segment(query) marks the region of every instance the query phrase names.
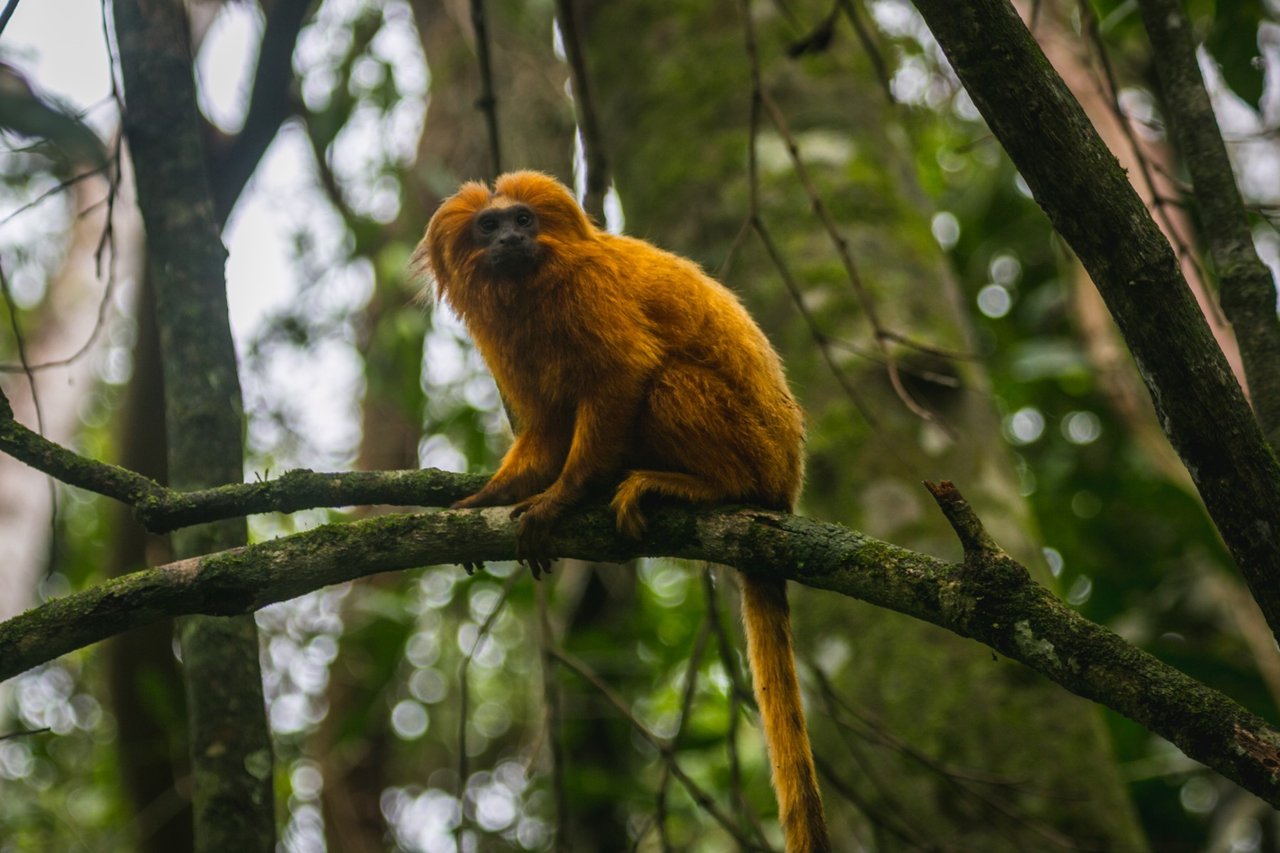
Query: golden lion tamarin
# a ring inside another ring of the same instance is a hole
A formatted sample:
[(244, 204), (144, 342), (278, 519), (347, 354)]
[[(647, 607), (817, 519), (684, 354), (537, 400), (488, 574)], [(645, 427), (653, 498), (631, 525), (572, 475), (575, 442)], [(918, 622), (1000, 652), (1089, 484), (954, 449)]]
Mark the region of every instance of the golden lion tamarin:
[[(742, 502), (791, 511), (800, 491), (803, 473), (803, 415), (787, 386), (778, 355), (735, 296), (692, 263), (641, 240), (606, 233), (594, 226), (564, 186), (546, 175), (525, 171), (500, 176), (492, 190), (478, 181), (464, 184), (432, 217), (414, 260), (433, 277), (438, 295), (463, 319), (521, 428), (496, 473), (480, 491), (454, 505), (462, 508), (515, 504), (511, 515), (519, 517), (519, 552), (536, 572), (548, 565), (547, 536), (552, 524), (594, 484), (616, 486), (612, 499), (618, 530), (632, 538), (643, 532), (642, 498), (660, 495), (701, 503)], [(784, 579), (742, 574), (744, 620), (756, 697), (762, 714), (787, 850), (797, 853), (830, 849), (795, 669)]]

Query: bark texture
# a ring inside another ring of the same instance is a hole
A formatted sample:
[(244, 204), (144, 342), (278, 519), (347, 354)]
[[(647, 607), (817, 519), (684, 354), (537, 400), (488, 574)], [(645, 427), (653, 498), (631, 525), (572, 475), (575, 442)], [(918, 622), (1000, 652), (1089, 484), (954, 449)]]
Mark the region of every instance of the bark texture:
[(1223, 310), (1235, 328), (1254, 411), (1273, 450), (1280, 441), (1280, 324), (1277, 320), (1277, 293), (1270, 271), (1257, 255), (1233, 169), (1201, 75), (1189, 21), (1182, 2), (1175, 0), (1142, 0), (1139, 4), (1150, 41), (1166, 114), (1178, 148), (1191, 178), (1200, 221), (1218, 277)]
[[(952, 563), (900, 548), (837, 525), (761, 510), (725, 508), (655, 511), (643, 542), (618, 538), (609, 509), (593, 507), (571, 512), (549, 544), (554, 554), (605, 562), (660, 555), (715, 562), (745, 571), (790, 579), (897, 611), (978, 641), (1082, 695), (1126, 715), (1275, 806), (1280, 806), (1280, 732), (1230, 699), (1135, 648), (1104, 627), (1089, 622), (1031, 579), (1028, 571), (1001, 551), (973, 548), (963, 562)], [(0, 680), (114, 634), (183, 613), (244, 614), (320, 587), (379, 572), (429, 565), (514, 559), (516, 525), (505, 508), (384, 516), (348, 524), (335, 524), (260, 544), (211, 554), (128, 575), (45, 604), (0, 624)]]
[[(148, 273), (155, 288), (157, 318), (165, 376), (169, 479), (176, 488), (187, 489), (242, 480), (242, 406), (226, 303), (223, 270), (226, 260), (210, 190), (195, 93), (189, 35), (183, 7), (168, 0), (123, 0), (112, 5), (126, 98), (125, 128), (135, 169), (139, 204), (147, 234)], [(230, 619), (195, 616), (179, 622), (191, 739), (196, 849), (203, 851), (271, 851), (275, 844), (272, 749), (264, 711), (256, 625), (251, 616)], [(172, 539), (178, 557), (214, 552), (246, 542), (244, 519), (230, 519), (182, 531)]]
[(1280, 468), (1192, 297), (1170, 247), (1116, 162), (1007, 0), (978, 0), (958, 6), (943, 0), (915, 0), (917, 6), (986, 121), (1024, 177), (1038, 203), (1090, 273), (1132, 352), (1166, 434), (1190, 473), (1210, 513), (1275, 634), (1280, 634)]

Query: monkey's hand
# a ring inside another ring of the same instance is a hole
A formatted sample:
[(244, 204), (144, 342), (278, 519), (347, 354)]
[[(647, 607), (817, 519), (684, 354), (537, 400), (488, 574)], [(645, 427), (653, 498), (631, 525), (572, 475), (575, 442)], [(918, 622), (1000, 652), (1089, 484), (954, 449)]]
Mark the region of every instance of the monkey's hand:
[(544, 492), (521, 501), (512, 508), (511, 517), (520, 519), (517, 534), (517, 558), (528, 564), (535, 579), (540, 579), (543, 572), (549, 572), (551, 568), (550, 547), (550, 534), (556, 522), (564, 512), (565, 504)]
[[(493, 479), (488, 484), (476, 493), (455, 502), (451, 505), (451, 509), (464, 509), (499, 506), (513, 502), (501, 494), (499, 489), (491, 489)], [(469, 576), (485, 567), (483, 562), (465, 562), (460, 564)]]
[[(487, 484), (474, 494), (455, 502), (451, 505), (451, 509), (465, 509), (507, 505), (512, 503), (517, 499), (511, 493), (510, 484), (504, 485), (494, 476)], [(484, 569), (484, 564), (480, 562), (466, 562), (461, 564), (469, 576), (479, 569)]]
[(452, 504), (451, 509), (462, 509), (486, 507), (507, 505), (512, 503), (514, 499), (505, 494), (507, 490), (500, 487), (491, 488), (492, 481), (477, 492)]

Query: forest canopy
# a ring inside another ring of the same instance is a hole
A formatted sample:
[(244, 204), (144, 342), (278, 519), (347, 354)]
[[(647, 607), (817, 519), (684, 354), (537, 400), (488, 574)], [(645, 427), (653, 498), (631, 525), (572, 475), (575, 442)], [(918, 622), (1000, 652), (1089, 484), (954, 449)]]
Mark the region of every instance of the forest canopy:
[[(725, 0), (660, 4), (549, 0), (265, 0), (195, 3), (6, 1), (0, 15), (0, 797), (0, 850), (780, 850), (783, 844), (739, 624), (738, 572), (788, 578), (798, 665), (822, 793), (836, 849), (1280, 850), (1280, 465), (1280, 343), (1275, 278), (1280, 265), (1280, 9), (1275, 3), (1081, 0)], [(410, 259), (434, 210), (465, 181), (534, 168), (565, 182), (594, 222), (690, 258), (737, 294), (778, 351), (806, 416), (806, 485), (796, 513), (654, 501), (642, 539), (621, 538), (600, 495), (575, 508), (554, 529), (554, 569), (537, 582), (519, 561), (508, 510), (448, 508), (486, 482), (519, 429), (461, 320), (432, 296)]]

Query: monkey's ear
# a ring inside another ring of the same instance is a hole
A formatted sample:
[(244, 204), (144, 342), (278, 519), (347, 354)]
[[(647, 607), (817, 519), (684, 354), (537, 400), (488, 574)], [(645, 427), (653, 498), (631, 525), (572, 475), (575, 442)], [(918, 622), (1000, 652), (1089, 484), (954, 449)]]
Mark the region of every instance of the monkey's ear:
[(413, 299), (420, 307), (429, 307), (433, 301), (433, 291), (439, 297), (440, 284), (432, 270), (429, 258), (429, 245), (426, 235), (421, 239), (411, 257), (408, 268), (408, 278), (410, 283), (419, 285)]

